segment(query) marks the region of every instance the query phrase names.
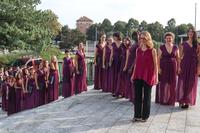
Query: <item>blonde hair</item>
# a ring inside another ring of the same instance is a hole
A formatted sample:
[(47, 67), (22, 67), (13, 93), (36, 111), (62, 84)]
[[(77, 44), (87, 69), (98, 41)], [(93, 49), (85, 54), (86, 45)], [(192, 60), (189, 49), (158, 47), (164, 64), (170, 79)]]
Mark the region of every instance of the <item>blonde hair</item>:
[[(56, 56), (54, 54), (51, 58), (51, 65), (55, 65), (54, 66), (57, 71), (59, 69), (58, 66), (58, 61)], [(55, 59), (55, 63), (54, 61)]]
[(155, 46), (154, 45), (152, 39), (152, 38), (149, 32), (145, 31), (144, 31), (142, 32), (141, 32), (140, 36), (143, 35), (146, 41), (146, 46), (151, 49)]

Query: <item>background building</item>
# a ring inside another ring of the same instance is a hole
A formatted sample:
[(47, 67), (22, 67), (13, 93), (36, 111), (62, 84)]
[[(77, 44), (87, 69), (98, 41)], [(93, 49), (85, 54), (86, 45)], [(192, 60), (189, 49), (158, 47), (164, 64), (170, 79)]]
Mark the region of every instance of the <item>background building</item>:
[(85, 34), (86, 34), (87, 30), (93, 23), (93, 21), (87, 17), (85, 16), (81, 17), (76, 21), (76, 28), (81, 32)]

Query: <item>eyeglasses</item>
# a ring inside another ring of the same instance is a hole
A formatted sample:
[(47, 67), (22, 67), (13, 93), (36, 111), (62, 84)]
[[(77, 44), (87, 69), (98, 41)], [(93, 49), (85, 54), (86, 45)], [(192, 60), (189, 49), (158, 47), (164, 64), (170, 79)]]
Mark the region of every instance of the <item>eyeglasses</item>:
[(147, 40), (145, 38), (141, 37), (139, 38), (142, 40)]

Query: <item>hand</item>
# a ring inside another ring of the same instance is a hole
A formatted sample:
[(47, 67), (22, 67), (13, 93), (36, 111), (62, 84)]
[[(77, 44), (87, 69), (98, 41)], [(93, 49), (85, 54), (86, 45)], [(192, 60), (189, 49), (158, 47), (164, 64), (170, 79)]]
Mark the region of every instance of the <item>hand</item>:
[(181, 72), (181, 68), (178, 68), (178, 70), (177, 74), (180, 74)]
[(79, 71), (76, 72), (79, 76), (80, 72)]
[(124, 67), (123, 69), (124, 73), (127, 69), (127, 67)]
[(110, 60), (109, 65), (110, 68), (112, 66), (112, 62)]
[(103, 69), (105, 69), (105, 65), (103, 65)]
[(162, 72), (162, 70), (160, 69), (158, 69), (158, 74), (161, 74)]
[(158, 77), (157, 75), (155, 82), (155, 84), (158, 84), (159, 80), (158, 82)]
[(132, 78), (130, 80), (132, 84), (134, 82)]
[(39, 87), (37, 85), (36, 89), (39, 90)]
[(94, 63), (95, 67), (97, 64), (95, 61)]
[(198, 67), (197, 69), (197, 74), (199, 77), (200, 73), (200, 69)]

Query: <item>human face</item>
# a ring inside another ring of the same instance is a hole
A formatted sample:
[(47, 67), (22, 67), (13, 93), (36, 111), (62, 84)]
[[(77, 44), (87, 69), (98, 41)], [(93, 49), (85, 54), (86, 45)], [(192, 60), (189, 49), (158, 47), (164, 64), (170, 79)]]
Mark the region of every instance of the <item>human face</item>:
[(188, 37), (191, 38), (193, 38), (194, 32), (191, 28), (188, 33)]
[(45, 61), (45, 67), (48, 67), (49, 64), (48, 61)]
[(42, 69), (43, 68), (43, 64), (41, 62), (39, 65), (39, 69)]
[(101, 37), (101, 41), (105, 41), (106, 39), (106, 35), (104, 35)]
[(109, 43), (107, 44), (112, 44), (113, 43), (113, 39), (112, 38), (108, 38), (107, 42)]
[(168, 44), (172, 44), (173, 42), (173, 37), (171, 36), (166, 36), (165, 38), (165, 42)]
[(25, 74), (28, 75), (29, 75), (29, 73), (28, 69), (25, 69)]
[(34, 75), (34, 71), (35, 73), (34, 69), (31, 69), (30, 71), (31, 75)]
[(84, 48), (83, 43), (80, 43), (79, 46), (79, 50), (82, 50)]
[(113, 36), (114, 41), (118, 41), (118, 38), (114, 36), (114, 38)]
[(140, 36), (140, 42), (141, 44), (145, 44), (146, 43), (146, 39), (144, 35), (142, 33)]
[(52, 62), (57, 62), (57, 60), (56, 56), (52, 56)]

